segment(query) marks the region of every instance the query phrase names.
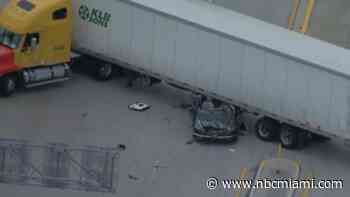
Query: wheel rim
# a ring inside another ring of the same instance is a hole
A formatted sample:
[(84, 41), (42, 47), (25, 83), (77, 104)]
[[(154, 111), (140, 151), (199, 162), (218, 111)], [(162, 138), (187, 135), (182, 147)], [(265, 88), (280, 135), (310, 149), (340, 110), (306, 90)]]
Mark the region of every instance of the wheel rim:
[(283, 131), (281, 133), (281, 142), (285, 145), (292, 145), (294, 140), (294, 136), (292, 132), (288, 129), (283, 129)]
[(99, 72), (101, 77), (106, 78), (107, 78), (111, 75), (112, 71), (112, 69), (111, 65), (107, 64), (103, 65), (105, 66), (101, 66)]
[(270, 133), (268, 129), (264, 124), (260, 124), (258, 128), (258, 132), (261, 137), (265, 138), (269, 137)]

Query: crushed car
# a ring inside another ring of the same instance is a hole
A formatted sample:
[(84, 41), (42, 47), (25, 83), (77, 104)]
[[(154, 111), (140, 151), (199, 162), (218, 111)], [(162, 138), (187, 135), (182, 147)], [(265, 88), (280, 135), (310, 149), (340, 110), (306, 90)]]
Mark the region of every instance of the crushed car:
[(230, 142), (235, 141), (238, 137), (238, 130), (236, 125), (235, 110), (233, 106), (226, 104), (216, 100), (208, 100), (202, 97), (194, 100), (192, 109), (193, 125), (193, 136), (196, 141), (221, 141)]

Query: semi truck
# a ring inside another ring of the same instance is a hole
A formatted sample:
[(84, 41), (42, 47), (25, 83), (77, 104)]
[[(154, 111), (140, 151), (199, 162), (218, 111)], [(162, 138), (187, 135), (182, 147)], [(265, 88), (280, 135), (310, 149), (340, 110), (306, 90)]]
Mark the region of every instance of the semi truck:
[[(72, 25), (72, 8), (71, 1), (65, 1), (56, 0), (43, 2), (37, 1), (30, 2), (28, 1), (11, 1), (1, 12), (0, 21), (1, 25), (0, 30), (0, 49), (1, 63), (0, 70), (2, 91), (4, 95), (11, 95), (15, 90), (17, 85), (22, 85), (29, 87), (67, 80), (70, 76), (70, 69), (68, 64), (70, 60)], [(64, 8), (55, 10), (55, 13), (48, 13), (57, 6)]]
[(254, 113), (258, 118), (255, 128), (258, 137), (266, 141), (278, 139), (285, 148), (294, 148), (310, 134), (314, 134), (342, 139), (346, 141), (350, 139), (350, 57), (349, 50), (318, 40), (206, 2), (194, 0), (54, 0), (47, 1), (36, 0), (11, 0), (2, 10), (0, 16), (0, 65), (1, 87), (5, 95), (11, 95), (17, 86), (31, 87), (44, 84), (67, 80), (71, 75), (69, 64), (71, 50), (97, 60), (97, 73), (100, 78), (109, 79), (114, 69), (130, 70), (181, 88), (216, 99), (234, 106), (239, 111)]

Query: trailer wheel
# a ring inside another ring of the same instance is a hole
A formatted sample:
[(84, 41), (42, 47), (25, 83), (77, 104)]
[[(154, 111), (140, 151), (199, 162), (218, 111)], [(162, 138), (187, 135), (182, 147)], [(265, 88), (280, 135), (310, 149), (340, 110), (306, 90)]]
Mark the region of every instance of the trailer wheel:
[(105, 81), (111, 79), (113, 72), (113, 65), (112, 65), (108, 63), (105, 63), (99, 66), (98, 67), (96, 74), (97, 79), (100, 80)]
[(286, 125), (285, 124), (281, 126), (280, 139), (280, 141), (283, 147), (289, 149), (293, 149), (297, 148), (299, 140), (299, 135), (300, 131), (298, 131), (298, 129), (288, 125)]
[(275, 139), (279, 132), (279, 123), (272, 119), (268, 118), (263, 118), (257, 121), (255, 128), (256, 134), (260, 139), (261, 139), (265, 141), (271, 141)]
[(16, 81), (14, 77), (10, 76), (6, 76), (2, 78), (1, 83), (1, 90), (3, 95), (6, 96), (10, 96), (15, 92), (16, 88)]

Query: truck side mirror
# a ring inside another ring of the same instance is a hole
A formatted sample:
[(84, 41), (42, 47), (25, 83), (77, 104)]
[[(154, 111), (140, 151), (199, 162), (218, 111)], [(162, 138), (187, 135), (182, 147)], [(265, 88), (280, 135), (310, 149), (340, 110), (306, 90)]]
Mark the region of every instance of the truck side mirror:
[(31, 38), (30, 44), (30, 48), (32, 49), (36, 49), (38, 46), (38, 39), (36, 37), (32, 37), (34, 38)]

